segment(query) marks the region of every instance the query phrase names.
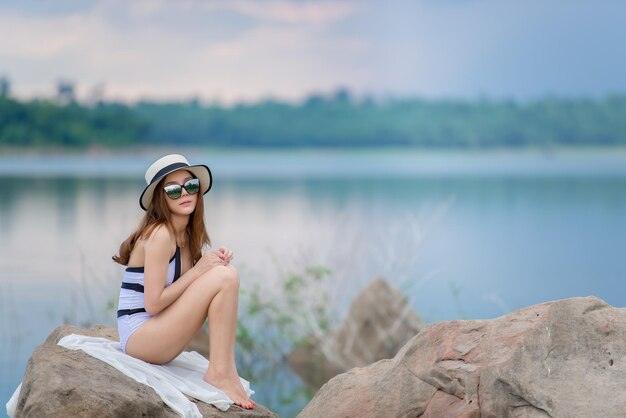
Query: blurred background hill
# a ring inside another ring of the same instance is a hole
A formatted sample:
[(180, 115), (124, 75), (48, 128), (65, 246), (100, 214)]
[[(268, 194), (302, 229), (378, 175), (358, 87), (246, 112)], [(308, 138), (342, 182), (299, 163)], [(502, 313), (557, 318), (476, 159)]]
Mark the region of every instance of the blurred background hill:
[[(448, 100), (400, 99), (376, 100), (370, 98), (354, 99), (348, 90), (340, 90), (330, 95), (312, 95), (297, 104), (272, 100), (229, 106), (205, 105), (196, 100), (166, 103), (142, 101), (133, 105), (100, 101), (90, 106), (76, 102), (71, 94), (63, 90), (68, 84), (60, 85), (57, 99), (21, 101), (4, 94), (0, 99), (0, 145), (19, 148), (33, 147), (56, 147), (82, 149), (97, 146), (120, 149), (141, 146), (181, 146), (251, 148), (304, 148), (410, 147), (442, 149), (449, 148), (468, 149), (568, 146), (604, 147), (626, 145), (626, 95), (616, 95), (600, 99), (543, 98), (524, 103), (507, 100)], [(5, 90), (10, 83), (4, 78)]]

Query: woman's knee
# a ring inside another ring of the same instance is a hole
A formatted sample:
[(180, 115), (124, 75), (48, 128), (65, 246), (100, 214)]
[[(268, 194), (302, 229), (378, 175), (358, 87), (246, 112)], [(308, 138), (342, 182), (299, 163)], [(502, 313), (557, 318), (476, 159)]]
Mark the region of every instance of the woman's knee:
[(223, 275), (222, 282), (223, 286), (235, 287), (238, 288), (240, 282), (239, 278), (239, 274), (235, 267), (231, 265), (223, 266), (226, 270)]
[(201, 280), (210, 281), (213, 283), (217, 282), (221, 287), (239, 287), (239, 274), (235, 267), (231, 265), (226, 266), (222, 265), (219, 265), (214, 267), (200, 277)]

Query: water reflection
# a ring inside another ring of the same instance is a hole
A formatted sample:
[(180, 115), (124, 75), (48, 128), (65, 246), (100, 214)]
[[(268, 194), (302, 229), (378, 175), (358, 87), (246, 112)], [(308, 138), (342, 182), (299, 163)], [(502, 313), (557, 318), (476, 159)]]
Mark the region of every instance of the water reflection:
[[(415, 230), (431, 243), (421, 251), (441, 262), (470, 262), (463, 267), (499, 265), (503, 277), (515, 277), (515, 267), (525, 266), (524, 258), (533, 255), (531, 264), (550, 263), (541, 254), (549, 254), (554, 262), (553, 271), (576, 279), (578, 269), (557, 264), (568, 259), (577, 260), (578, 266), (585, 263), (577, 258), (582, 250), (592, 255), (587, 259), (608, 262), (603, 271), (612, 277), (609, 270), (620, 271), (620, 258), (610, 259), (622, 241), (621, 234), (616, 233), (624, 223), (622, 212), (626, 206), (625, 178), (517, 178), (363, 179), (227, 180), (216, 182), (215, 187), (206, 197), (206, 221), (215, 245), (228, 245), (236, 250), (237, 261), (251, 267), (267, 265), (268, 250), (279, 253), (282, 258), (297, 256), (296, 249), (322, 254), (343, 251), (339, 232), (361, 236), (350, 244), (364, 246), (367, 241), (374, 243), (368, 251), (390, 247), (383, 228), (415, 221), (418, 225)], [(81, 253), (87, 263), (109, 273), (115, 282), (116, 271), (110, 267), (110, 257), (119, 244), (136, 225), (142, 214), (136, 203), (143, 184), (135, 180), (70, 178), (29, 178), (26, 191), (7, 181), (0, 182), (0, 193), (11, 198), (1, 200), (2, 245), (7, 256), (3, 258), (3, 265), (27, 271), (28, 281), (41, 280), (45, 271), (47, 281), (63, 281), (69, 270), (76, 272)], [(470, 252), (475, 260), (461, 260), (455, 249)], [(382, 273), (376, 266), (366, 263), (371, 275)], [(491, 279), (478, 275), (470, 277), (473, 283)], [(37, 256), (35, 263), (23, 264), (33, 254)], [(483, 253), (471, 252), (472, 247), (482, 249)], [(459, 248), (459, 242), (465, 240), (466, 248)]]
[[(558, 298), (594, 294), (617, 306), (622, 306), (626, 263), (620, 253), (626, 246), (626, 176), (536, 176), (402, 177), (365, 175), (360, 178), (333, 178), (243, 179), (217, 175), (212, 191), (206, 195), (206, 222), (215, 247), (225, 244), (235, 252), (234, 264), (240, 269), (243, 287), (260, 283), (264, 292), (273, 293), (283, 272), (297, 271), (309, 265), (325, 265), (334, 272), (328, 288), (334, 317), (339, 320), (352, 299), (374, 276), (383, 275), (406, 293), (414, 308), (427, 321), (457, 318), (463, 314), (472, 318), (494, 317), (521, 306)], [(6, 398), (20, 379), (30, 352), (55, 326), (64, 321), (114, 323), (113, 315), (103, 307), (117, 294), (122, 268), (110, 261), (122, 240), (136, 227), (142, 213), (136, 201), (144, 185), (142, 179), (63, 176), (50, 178), (5, 178), (0, 181), (0, 252), (0, 290), (3, 382), (11, 382), (0, 393)], [(275, 406), (280, 393), (260, 393), (257, 401)], [(284, 408), (287, 417), (298, 407), (293, 405)], [(297, 382), (297, 378), (284, 371), (286, 381)], [(29, 305), (27, 312), (16, 308)], [(258, 386), (272, 387), (271, 381)]]

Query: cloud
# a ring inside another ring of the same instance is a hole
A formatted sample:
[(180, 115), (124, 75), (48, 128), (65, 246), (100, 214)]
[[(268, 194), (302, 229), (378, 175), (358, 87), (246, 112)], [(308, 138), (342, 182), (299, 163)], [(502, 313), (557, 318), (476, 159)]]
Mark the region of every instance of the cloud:
[(75, 16), (68, 16), (52, 19), (41, 17), (25, 17), (11, 13), (1, 13), (0, 18), (0, 54), (8, 57), (31, 58), (47, 58), (63, 52), (80, 43), (81, 34), (71, 30), (59, 30), (59, 28), (71, 28), (80, 23), (80, 19)]
[(429, 97), (478, 95), (530, 97), (549, 92), (556, 94), (600, 93), (624, 90), (623, 75), (626, 65), (626, 47), (623, 41), (626, 6), (605, 0), (600, 8), (595, 1), (583, 0), (565, 8), (565, 0), (545, 3), (538, 0), (524, 2), (485, 0), (468, 2), (399, 0), (387, 3), (372, 0), (304, 1), (270, 0), (134, 0), (96, 0), (88, 2), (63, 3), (65, 8), (28, 2), (0, 6), (0, 75), (7, 75), (13, 82), (12, 91), (23, 97), (46, 94), (60, 76), (77, 82), (81, 86), (106, 83), (105, 95), (134, 100), (146, 94), (154, 96), (186, 96), (194, 94), (230, 101), (249, 100), (270, 95), (282, 98), (298, 98), (317, 90), (329, 91), (343, 85), (358, 93), (425, 96)]
[(256, 0), (235, 0), (219, 2), (225, 7), (233, 11), (262, 20), (294, 24), (299, 23), (317, 24), (337, 21), (345, 18), (353, 14), (357, 9), (356, 3), (344, 1), (315, 1), (295, 2), (283, 0), (255, 1)]
[(208, 46), (194, 55), (194, 64), (189, 68), (205, 68), (217, 75), (219, 82), (214, 88), (223, 88), (224, 92), (241, 90), (247, 100), (259, 96), (279, 96), (285, 98), (296, 99), (302, 96), (302, 92), (325, 90), (359, 80), (364, 83), (375, 77), (366, 68), (354, 69), (353, 62), (368, 54), (368, 41), (355, 37), (336, 38), (321, 30), (304, 26), (295, 28), (268, 26), (261, 26), (248, 31), (233, 39)]
[(211, 13), (221, 11), (227, 11), (239, 14), (259, 21), (292, 24), (322, 24), (339, 21), (355, 13), (358, 9), (358, 4), (352, 1), (344, 0), (311, 0), (294, 2), (290, 0), (180, 0), (173, 2), (162, 0), (135, 0), (131, 2), (119, 0), (101, 0), (96, 6), (102, 10), (127, 9), (129, 15), (140, 19), (153, 17), (159, 14), (174, 11), (192, 13)]
[[(348, 34), (338, 35), (326, 26), (356, 10), (347, 2), (318, 2), (290, 3), (283, 1), (184, 2), (136, 1), (128, 8), (121, 8), (118, 0), (96, 2), (92, 7), (70, 13), (45, 16), (14, 12), (0, 13), (0, 60), (8, 64), (0, 72), (8, 71), (14, 82), (13, 91), (24, 96), (50, 94), (55, 81), (62, 77), (77, 82), (79, 96), (86, 93), (90, 85), (105, 83), (105, 97), (130, 100), (136, 100), (147, 95), (155, 97), (182, 97), (192, 95), (216, 97), (224, 101), (249, 100), (269, 95), (295, 99), (314, 90), (328, 90), (352, 80), (368, 81), (367, 70), (352, 70), (352, 60), (363, 59), (369, 49), (364, 38)], [(218, 9), (256, 17), (253, 21), (229, 31), (221, 31), (219, 26), (233, 27), (238, 25), (228, 21), (232, 16), (221, 14)], [(188, 18), (199, 13), (207, 14), (195, 21)], [(21, 87), (24, 82), (30, 86), (27, 90)], [(177, 24), (177, 18), (189, 23)]]

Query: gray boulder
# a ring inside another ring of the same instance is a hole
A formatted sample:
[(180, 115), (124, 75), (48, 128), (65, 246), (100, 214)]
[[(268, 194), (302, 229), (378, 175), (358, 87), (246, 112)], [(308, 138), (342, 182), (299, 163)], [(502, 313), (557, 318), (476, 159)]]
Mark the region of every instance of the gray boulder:
[(410, 340), (422, 327), (422, 323), (402, 293), (390, 286), (388, 282), (381, 278), (376, 278), (353, 301), (346, 317), (339, 327), (326, 336), (310, 336), (305, 343), (293, 350), (288, 357), (289, 367), (300, 376), (310, 389), (317, 390), (329, 379), (354, 367), (364, 366), (379, 360), (392, 358), (406, 342)]
[[(99, 325), (86, 329), (64, 325), (56, 328), (48, 337), (44, 343), (36, 348), (29, 360), (23, 381), (16, 411), (16, 417), (142, 417), (180, 417), (177, 413), (167, 406), (151, 387), (138, 383), (107, 364), (79, 350), (70, 350), (56, 344), (62, 337), (73, 333), (119, 340), (117, 330)], [(224, 412), (211, 405), (189, 398), (196, 403), (203, 417), (277, 417), (277, 415), (258, 403), (253, 410), (247, 410), (234, 405)]]
[(626, 417), (626, 309), (612, 307), (594, 296), (560, 300), (531, 306), (492, 320), (469, 320), (440, 322), (425, 328), (405, 345), (393, 359), (380, 361), (363, 368), (355, 368), (332, 379), (322, 387), (298, 417), (399, 417), (460, 418), (553, 417), (557, 418)]

